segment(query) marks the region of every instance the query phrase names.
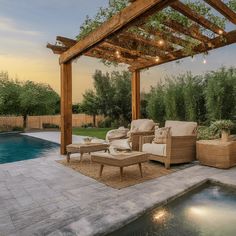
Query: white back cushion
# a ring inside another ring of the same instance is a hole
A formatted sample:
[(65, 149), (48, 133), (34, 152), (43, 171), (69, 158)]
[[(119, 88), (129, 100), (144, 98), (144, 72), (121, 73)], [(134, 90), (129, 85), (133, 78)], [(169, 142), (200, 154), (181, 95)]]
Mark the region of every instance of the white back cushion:
[(197, 123), (195, 122), (177, 121), (169, 121), (171, 120), (167, 121), (166, 120), (165, 127), (169, 127), (171, 128), (171, 132), (170, 130), (172, 136), (183, 136), (194, 135), (197, 127)]
[(153, 120), (147, 119), (139, 119), (137, 120), (133, 120), (131, 123), (131, 131), (150, 131), (154, 129), (155, 124)]

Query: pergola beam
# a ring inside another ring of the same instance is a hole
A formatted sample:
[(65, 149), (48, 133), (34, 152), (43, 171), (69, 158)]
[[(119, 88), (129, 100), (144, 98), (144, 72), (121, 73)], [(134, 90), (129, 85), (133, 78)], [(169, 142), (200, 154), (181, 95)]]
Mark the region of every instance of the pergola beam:
[(140, 118), (140, 71), (138, 70), (136, 70), (132, 72), (132, 79), (131, 83), (132, 93), (132, 120), (135, 120)]
[(112, 62), (115, 62), (122, 63), (130, 65), (134, 64), (135, 60), (134, 59), (130, 59), (121, 57), (119, 58), (115, 57), (115, 55), (112, 55), (108, 53), (108, 52), (103, 49), (97, 47), (95, 48), (90, 50), (84, 54), (86, 56), (102, 59)]
[[(213, 39), (211, 39), (207, 45), (203, 44), (198, 45), (192, 49), (197, 53), (195, 54), (199, 54), (209, 50), (215, 49), (226, 46), (231, 44), (236, 43), (236, 30), (235, 30), (226, 34), (222, 40), (222, 36), (219, 36)], [(173, 53), (175, 57), (173, 59), (167, 60), (161, 60), (158, 62), (144, 64), (141, 66), (135, 66), (128, 68), (133, 71), (138, 70), (140, 70), (152, 67), (158, 65), (173, 61), (185, 58), (190, 56), (191, 55), (187, 55), (181, 50), (180, 50)]]
[(191, 26), (193, 27), (188, 28), (186, 27), (182, 24), (174, 20), (170, 19), (167, 19), (162, 23), (166, 26), (174, 30), (175, 31), (190, 37), (195, 39), (201, 42), (207, 43), (210, 39), (206, 36), (200, 33), (196, 27), (198, 26), (196, 25)]
[[(128, 49), (118, 46), (116, 46), (110, 43), (106, 42), (104, 42), (98, 47), (104, 50), (105, 52), (108, 51), (110, 51), (114, 56), (118, 51), (121, 56), (125, 54), (125, 55), (129, 55), (128, 58), (133, 58), (135, 60), (140, 59), (144, 62), (150, 60), (155, 60), (155, 57), (153, 57), (147, 56), (137, 51)], [(126, 58), (128, 57), (126, 56), (125, 56)]]
[(66, 146), (72, 143), (72, 66), (71, 62), (67, 62), (69, 63), (65, 63), (61, 64), (61, 154), (66, 154)]
[(52, 50), (54, 54), (59, 54), (59, 55), (66, 51), (67, 50), (69, 49), (66, 47), (55, 45), (51, 45), (53, 44), (48, 43), (46, 47)]
[(176, 0), (154, 0), (148, 1), (138, 0), (133, 3), (127, 7), (118, 14), (112, 17), (111, 19), (104, 23), (94, 31), (87, 36), (83, 39), (78, 42), (72, 47), (70, 48), (60, 56), (60, 63), (64, 63), (69, 61), (79, 56), (83, 53), (99, 43), (109, 36), (119, 31), (129, 23), (146, 13), (146, 15), (149, 9), (153, 11), (154, 7), (156, 12), (161, 10)]
[(140, 26), (140, 28), (146, 32), (151, 34), (154, 35), (155, 35), (164, 40), (165, 40), (170, 43), (181, 46), (182, 47), (184, 47), (190, 43), (189, 41), (188, 43), (188, 41), (181, 38), (173, 35), (171, 31), (166, 28), (165, 31), (166, 32), (161, 32), (157, 30), (149, 28), (145, 28), (144, 26)]
[(225, 4), (220, 0), (206, 0), (204, 1), (210, 5), (210, 6), (214, 8), (224, 16), (230, 21), (234, 24), (236, 24), (236, 13), (232, 10)]
[(206, 28), (211, 31), (219, 35), (224, 33), (225, 34), (224, 30), (213, 23), (209, 21), (209, 20), (202, 16), (197, 13), (188, 6), (179, 1), (177, 1), (173, 3), (172, 2), (171, 7), (185, 16), (195, 22), (201, 25), (205, 28)]
[(155, 49), (155, 55), (164, 58), (168, 58), (168, 57), (165, 52), (170, 52), (172, 51), (167, 51), (159, 45), (157, 41), (153, 40), (146, 39), (142, 37), (140, 37), (131, 33), (126, 32), (126, 33), (120, 35), (120, 38), (123, 38), (125, 40), (132, 40), (138, 43), (138, 44), (142, 44), (143, 46), (150, 47), (150, 46), (154, 48), (152, 49)]
[(61, 36), (57, 36), (56, 39), (58, 41), (59, 41), (65, 46), (69, 48), (75, 45), (77, 42), (76, 40)]

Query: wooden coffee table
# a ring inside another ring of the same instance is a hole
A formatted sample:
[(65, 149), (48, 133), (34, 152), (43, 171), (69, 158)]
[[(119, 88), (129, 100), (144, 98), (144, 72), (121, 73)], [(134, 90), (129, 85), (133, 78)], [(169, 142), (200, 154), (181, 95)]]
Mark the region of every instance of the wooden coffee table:
[(66, 149), (67, 151), (67, 161), (69, 164), (70, 160), (70, 155), (74, 153), (80, 153), (80, 161), (82, 161), (83, 154), (85, 153), (89, 153), (89, 154), (93, 152), (104, 151), (109, 151), (109, 144), (103, 143), (79, 143), (77, 144), (73, 144), (67, 145)]
[(113, 166), (121, 168), (120, 169), (120, 177), (122, 182), (123, 176), (123, 168), (126, 167), (133, 165), (138, 165), (141, 177), (143, 177), (142, 170), (142, 163), (147, 162), (148, 160), (148, 154), (142, 152), (138, 152), (132, 151), (134, 152), (124, 153), (119, 153), (115, 154), (107, 153), (93, 153), (91, 157), (93, 162), (100, 164), (100, 168), (99, 177), (101, 177), (104, 166), (105, 165)]

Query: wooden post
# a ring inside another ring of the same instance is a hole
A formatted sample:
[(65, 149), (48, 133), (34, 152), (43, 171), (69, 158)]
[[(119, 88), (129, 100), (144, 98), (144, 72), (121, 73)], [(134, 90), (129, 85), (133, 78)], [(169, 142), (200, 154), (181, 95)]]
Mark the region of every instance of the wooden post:
[(66, 154), (66, 147), (67, 145), (72, 143), (72, 66), (71, 61), (67, 63), (61, 64), (61, 154), (64, 155)]
[(140, 117), (140, 71), (138, 70), (134, 70), (132, 76), (132, 120), (139, 119)]

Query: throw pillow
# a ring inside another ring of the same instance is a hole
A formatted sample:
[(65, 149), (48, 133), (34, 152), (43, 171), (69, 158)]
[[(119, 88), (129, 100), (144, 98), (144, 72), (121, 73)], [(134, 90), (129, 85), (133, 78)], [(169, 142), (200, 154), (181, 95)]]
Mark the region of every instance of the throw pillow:
[(167, 143), (167, 139), (170, 133), (170, 127), (162, 127), (164, 128), (159, 128), (155, 129), (155, 136), (153, 142), (153, 143), (160, 144), (165, 144)]

